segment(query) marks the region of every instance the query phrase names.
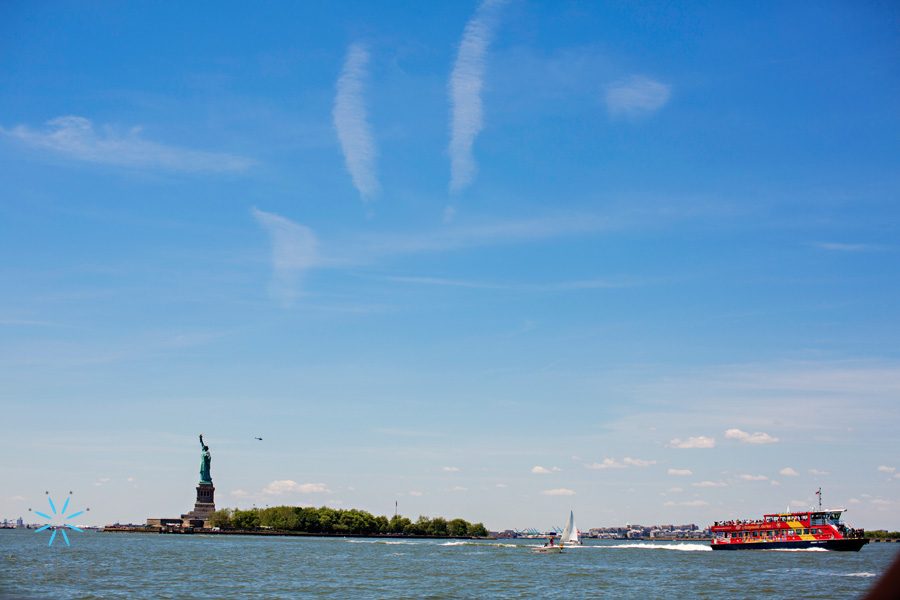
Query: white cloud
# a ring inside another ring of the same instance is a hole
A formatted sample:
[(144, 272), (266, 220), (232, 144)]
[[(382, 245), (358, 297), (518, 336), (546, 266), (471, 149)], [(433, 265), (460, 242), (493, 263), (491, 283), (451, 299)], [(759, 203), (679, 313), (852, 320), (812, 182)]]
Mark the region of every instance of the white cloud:
[(778, 442), (778, 438), (773, 437), (766, 433), (761, 432), (757, 432), (750, 434), (739, 429), (730, 429), (725, 432), (725, 438), (737, 440), (742, 443), (758, 444), (762, 444)]
[(452, 472), (456, 472), (460, 470), (458, 467), (451, 467), (445, 466), (444, 468), (443, 466), (443, 471)]
[(775, 480), (770, 480), (770, 485), (781, 485), (780, 482), (779, 482)]
[(852, 504), (861, 503), (861, 501), (855, 498), (851, 498), (848, 502)]
[(672, 475), (676, 475), (683, 476), (693, 475), (692, 471), (685, 469), (673, 469), (668, 469), (668, 474)]
[(355, 185), (364, 201), (375, 195), (380, 187), (375, 172), (375, 160), (377, 153), (367, 116), (363, 94), (369, 55), (363, 44), (355, 43), (349, 47), (344, 65), (336, 86), (336, 94), (332, 116), (344, 155), (346, 164)]
[(308, 269), (316, 265), (318, 261), (317, 240), (312, 230), (273, 213), (267, 213), (253, 208), (252, 213), (255, 218), (268, 231), (271, 241), (273, 278), (269, 286), (269, 296), (281, 301), (284, 306), (290, 306), (298, 294), (301, 275)]
[(625, 465), (615, 460), (610, 458), (605, 458), (602, 462), (598, 463), (586, 464), (584, 466), (590, 469), (597, 469), (620, 468), (625, 468)]
[(468, 488), (460, 486), (456, 486), (450, 489), (452, 490), (449, 491), (468, 491)]
[(788, 467), (785, 468), (780, 470), (779, 474), (787, 476), (799, 476), (799, 473), (792, 468)]
[(540, 466), (536, 466), (531, 469), (531, 473), (542, 474), (548, 474), (552, 472), (557, 472), (562, 470), (555, 466), (550, 469), (545, 468)]
[(882, 465), (877, 468), (878, 471), (889, 473), (893, 473), (896, 469), (895, 467), (886, 466)]
[(606, 101), (609, 112), (613, 117), (622, 116), (635, 117), (645, 114), (649, 114), (663, 108), (670, 98), (671, 86), (650, 79), (639, 75), (633, 75), (627, 79), (613, 84), (608, 87), (606, 93)]
[(408, 495), (416, 497), (420, 497), (424, 494), (422, 492), (418, 491), (410, 491)]
[(26, 498), (22, 496), (18, 495), (15, 496), (11, 497), (10, 496), (9, 500), (14, 501), (22, 501), (26, 500)]
[(497, 486), (495, 487), (500, 488), (505, 488), (509, 487), (505, 484), (499, 483), (495, 485)]
[(715, 447), (715, 438), (708, 438), (704, 436), (699, 436), (697, 437), (691, 437), (686, 440), (683, 440), (676, 438), (669, 442), (668, 446), (678, 448), (711, 448)]
[(810, 474), (817, 475), (829, 475), (830, 473), (825, 471), (821, 471), (816, 469), (812, 469), (808, 471)]
[(727, 486), (727, 483), (723, 482), (702, 481), (697, 483), (692, 483), (692, 486), (697, 487), (722, 487)]
[(742, 480), (751, 481), (764, 481), (769, 479), (763, 475), (756, 475), (742, 474), (737, 477)]
[(557, 488), (559, 489), (545, 490), (540, 492), (541, 495), (556, 496), (569, 496), (577, 494), (573, 490), (562, 488)]
[(264, 494), (273, 495), (281, 495), (287, 493), (331, 493), (324, 483), (312, 483), (300, 484), (291, 480), (278, 480), (270, 483), (262, 490)]
[(472, 151), (472, 147), (475, 139), (483, 127), (483, 112), (481, 96), (486, 62), (487, 49), (493, 36), (496, 18), (496, 10), (505, 0), (485, 0), (480, 5), (473, 16), (466, 25), (448, 87), (451, 105), (450, 140), (449, 151), (451, 162), (451, 175), (450, 188), (451, 192), (458, 192), (468, 186), (474, 179), (477, 169)]
[(873, 501), (872, 499), (872, 504), (884, 506), (892, 504), (891, 502), (886, 500), (880, 499), (874, 499)]
[(586, 468), (593, 469), (624, 468), (631, 466), (638, 467), (647, 467), (658, 463), (654, 460), (634, 459), (626, 456), (621, 462), (611, 458), (607, 458), (602, 461), (584, 465)]
[(17, 139), (31, 147), (50, 150), (80, 161), (129, 167), (159, 169), (183, 172), (242, 172), (257, 162), (251, 159), (226, 153), (214, 153), (194, 150), (147, 141), (140, 136), (141, 127), (133, 127), (123, 135), (111, 126), (103, 126), (100, 133), (96, 132), (90, 119), (77, 116), (62, 116), (47, 122), (48, 129), (42, 132), (34, 131), (21, 124), (10, 131), (0, 128), (0, 133)]

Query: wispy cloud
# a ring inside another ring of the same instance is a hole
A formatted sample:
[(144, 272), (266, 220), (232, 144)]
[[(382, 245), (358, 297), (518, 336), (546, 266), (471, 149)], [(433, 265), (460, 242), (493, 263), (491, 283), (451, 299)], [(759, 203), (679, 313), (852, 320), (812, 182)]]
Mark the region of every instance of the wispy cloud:
[(835, 243), (821, 242), (819, 243), (814, 243), (813, 245), (822, 249), (836, 251), (850, 252), (873, 251), (883, 251), (887, 249), (885, 246), (872, 244), (860, 243), (853, 244), (843, 243)]
[(747, 481), (765, 481), (769, 479), (766, 476), (760, 475), (740, 474), (738, 477), (739, 479)]
[(557, 488), (559, 489), (545, 490), (540, 492), (541, 495), (556, 496), (566, 496), (577, 495), (573, 490), (562, 488)]
[(387, 277), (388, 281), (428, 285), (482, 289), (519, 292), (542, 292), (571, 291), (597, 289), (613, 289), (631, 287), (636, 284), (614, 282), (601, 280), (594, 280), (562, 282), (547, 284), (496, 284), (423, 277)]
[(691, 437), (685, 440), (683, 440), (676, 438), (670, 441), (666, 446), (677, 448), (711, 448), (715, 447), (715, 438), (708, 438), (704, 436), (699, 436), (697, 437)]
[(263, 494), (279, 496), (288, 493), (332, 493), (324, 483), (312, 483), (300, 484), (291, 480), (278, 480), (270, 483), (262, 490)]
[(671, 475), (686, 476), (693, 475), (692, 471), (685, 469), (676, 469), (670, 468), (667, 473)]
[(622, 116), (635, 117), (655, 112), (663, 107), (669, 100), (672, 86), (661, 83), (640, 75), (633, 75), (627, 79), (614, 83), (607, 88), (606, 95), (606, 102), (610, 115), (614, 117)]
[(626, 465), (622, 464), (622, 463), (611, 458), (606, 458), (601, 462), (597, 462), (589, 464), (585, 464), (584, 466), (589, 469), (593, 469), (598, 470), (602, 469), (619, 468), (625, 468)]
[(451, 193), (460, 191), (473, 182), (477, 169), (472, 152), (474, 140), (483, 127), (483, 111), (481, 95), (484, 79), (487, 49), (492, 39), (495, 26), (497, 10), (505, 0), (484, 0), (465, 27), (458, 54), (449, 82), (449, 93), (451, 105), (450, 142), (451, 176), (450, 187)]
[(336, 85), (336, 95), (332, 114), (334, 123), (342, 148), (348, 170), (363, 200), (368, 200), (376, 194), (380, 187), (376, 176), (375, 161), (377, 151), (367, 116), (363, 94), (366, 80), (369, 55), (363, 44), (355, 43), (349, 47), (343, 69)]
[(692, 483), (692, 486), (697, 487), (723, 487), (728, 485), (724, 482), (702, 481), (703, 482)]
[(78, 116), (64, 116), (48, 121), (45, 131), (35, 131), (21, 124), (10, 131), (0, 128), (1, 133), (34, 148), (50, 150), (73, 159), (86, 162), (140, 168), (153, 168), (181, 172), (242, 172), (256, 164), (256, 160), (232, 154), (209, 152), (167, 145), (142, 139), (140, 127), (133, 127), (123, 134), (109, 124), (96, 131), (91, 120)]
[(278, 300), (285, 306), (290, 306), (298, 294), (301, 276), (306, 270), (316, 265), (318, 258), (316, 238), (312, 230), (273, 213), (269, 213), (253, 208), (252, 213), (255, 218), (268, 231), (272, 245), (272, 260), (273, 278), (269, 286), (270, 296)]
[(695, 507), (705, 506), (708, 505), (708, 502), (701, 500), (695, 500), (691, 501), (685, 501), (679, 502), (667, 501), (662, 505), (672, 507), (676, 506)]
[(441, 470), (449, 472), (458, 472), (460, 469), (457, 467), (452, 467), (446, 466)]
[(787, 467), (780, 470), (779, 474), (786, 476), (799, 476), (798, 472), (792, 468), (788, 467)]
[(600, 231), (609, 225), (607, 219), (591, 215), (579, 214), (568, 214), (536, 219), (499, 222), (485, 224), (451, 227), (419, 234), (397, 235), (382, 235), (369, 237), (359, 250), (367, 255), (406, 254), (444, 251), (483, 246), (489, 246), (548, 239), (565, 235), (585, 234)]
[(730, 429), (725, 432), (725, 437), (729, 439), (734, 439), (742, 443), (757, 444), (761, 444), (774, 443), (779, 441), (779, 439), (763, 432), (756, 432), (752, 434), (743, 431), (739, 429)]
[(882, 465), (877, 468), (878, 471), (889, 473), (893, 473), (896, 469), (897, 468), (893, 467)]
[(586, 464), (584, 466), (589, 469), (625, 468), (630, 466), (637, 467), (647, 467), (658, 463), (654, 460), (634, 459), (626, 456), (621, 462), (611, 458), (607, 458), (598, 463)]

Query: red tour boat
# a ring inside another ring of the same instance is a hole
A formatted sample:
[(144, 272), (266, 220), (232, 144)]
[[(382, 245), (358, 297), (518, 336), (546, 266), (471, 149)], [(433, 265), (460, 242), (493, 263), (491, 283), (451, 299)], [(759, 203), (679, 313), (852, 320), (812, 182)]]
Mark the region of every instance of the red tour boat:
[(758, 520), (733, 520), (716, 522), (710, 529), (714, 535), (710, 545), (713, 550), (755, 550), (820, 548), (825, 550), (846, 551), (858, 551), (868, 542), (862, 529), (850, 529), (841, 522), (841, 515), (847, 509), (821, 510), (821, 490), (819, 490), (819, 510), (769, 514)]

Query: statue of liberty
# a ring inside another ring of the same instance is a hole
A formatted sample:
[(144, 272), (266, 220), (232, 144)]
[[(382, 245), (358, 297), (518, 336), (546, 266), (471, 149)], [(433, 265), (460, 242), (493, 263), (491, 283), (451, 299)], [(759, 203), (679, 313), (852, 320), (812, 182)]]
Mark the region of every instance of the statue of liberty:
[(200, 441), (202, 448), (200, 474), (200, 483), (206, 483), (211, 484), (212, 482), (210, 472), (211, 457), (208, 446), (203, 443), (203, 437), (200, 433)]

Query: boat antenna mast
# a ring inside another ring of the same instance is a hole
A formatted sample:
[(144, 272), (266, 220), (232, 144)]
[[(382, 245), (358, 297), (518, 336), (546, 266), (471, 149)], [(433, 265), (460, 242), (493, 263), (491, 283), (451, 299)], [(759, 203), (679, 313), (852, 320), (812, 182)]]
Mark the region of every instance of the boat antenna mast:
[(822, 501), (821, 486), (816, 493), (817, 497), (818, 495), (819, 510), (822, 511)]

